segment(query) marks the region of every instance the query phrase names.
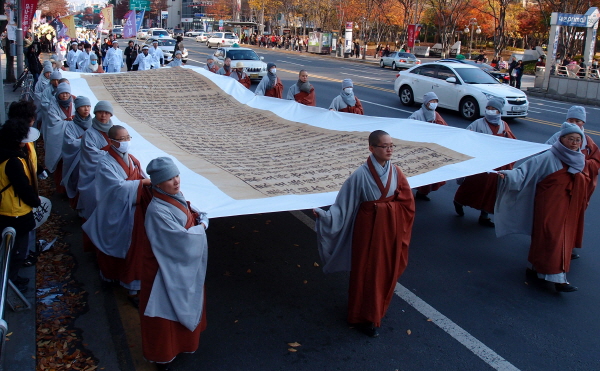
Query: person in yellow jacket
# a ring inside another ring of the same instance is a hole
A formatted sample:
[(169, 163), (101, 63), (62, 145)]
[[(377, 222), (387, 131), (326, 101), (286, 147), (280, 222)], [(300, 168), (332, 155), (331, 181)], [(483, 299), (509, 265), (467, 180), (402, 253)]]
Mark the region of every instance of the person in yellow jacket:
[(32, 127), (23, 119), (9, 119), (0, 129), (0, 232), (7, 227), (15, 228), (16, 233), (15, 242), (11, 252), (8, 278), (23, 292), (27, 291), (27, 284), (29, 280), (18, 276), (19, 269), (26, 258), (29, 236), (29, 232), (35, 228), (35, 222), (32, 209), (41, 205), (35, 185), (36, 174), (28, 157), (28, 151), (23, 150), (29, 142), (35, 141), (40, 135), (38, 130)]

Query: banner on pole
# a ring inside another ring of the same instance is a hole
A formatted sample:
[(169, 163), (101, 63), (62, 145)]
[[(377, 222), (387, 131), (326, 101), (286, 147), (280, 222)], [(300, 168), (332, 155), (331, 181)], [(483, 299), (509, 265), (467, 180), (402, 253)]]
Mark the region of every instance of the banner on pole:
[(65, 30), (66, 28), (65, 34), (69, 36), (72, 39), (76, 39), (77, 35), (76, 36), (76, 31), (74, 19), (74, 15), (69, 15), (64, 17), (60, 17), (60, 21), (64, 26)]
[(21, 11), (22, 27), (24, 35), (25, 36), (31, 27), (31, 23), (35, 14), (38, 0), (21, 0), (21, 7), (22, 5)]
[(112, 5), (107, 7), (103, 8), (100, 15), (101, 17), (104, 21), (104, 29), (112, 30), (114, 28), (113, 21), (113, 9)]
[(126, 13), (126, 14), (124, 18), (125, 19), (125, 23), (123, 31), (123, 38), (130, 38), (135, 37), (136, 33), (137, 33), (136, 24), (136, 16), (135, 11), (131, 10)]
[(145, 12), (145, 10), (140, 10), (142, 11), (137, 12), (135, 17), (136, 17), (135, 21), (136, 27), (136, 34), (138, 30), (139, 32), (140, 27), (141, 27)]

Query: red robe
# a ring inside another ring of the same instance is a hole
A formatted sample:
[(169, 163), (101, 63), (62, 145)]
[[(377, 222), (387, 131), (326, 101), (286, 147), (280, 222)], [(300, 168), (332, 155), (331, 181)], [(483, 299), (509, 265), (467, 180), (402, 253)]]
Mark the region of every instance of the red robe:
[(339, 110), (339, 112), (345, 112), (357, 114), (362, 115), (364, 115), (364, 112), (363, 107), (359, 99), (355, 95), (355, 98), (356, 102), (354, 106), (348, 106)]
[(531, 243), (528, 260), (539, 273), (548, 274), (556, 274), (569, 271), (570, 266), (572, 249), (583, 237), (583, 221), (587, 197), (586, 188), (586, 177), (583, 173), (571, 174), (567, 172), (568, 166), (549, 175), (537, 184), (534, 205), (533, 227), (531, 237)]
[(240, 73), (236, 71), (235, 73), (237, 74), (237, 81), (247, 88), (249, 89), (251, 86), (251, 80), (248, 75), (244, 73)]
[[(145, 212), (152, 198), (149, 188), (143, 187), (141, 181), (138, 187), (131, 243), (125, 259), (115, 257), (107, 255), (98, 249), (96, 250), (98, 266), (104, 277), (108, 279), (120, 281), (124, 283), (131, 283), (132, 281), (141, 279), (142, 265), (143, 261), (141, 256), (144, 245), (149, 245), (144, 226), (144, 218)], [(111, 145), (103, 148), (110, 155), (119, 163), (128, 176), (126, 180), (130, 181), (145, 179), (142, 175), (140, 162), (133, 156), (129, 154), (131, 161), (135, 164), (133, 168), (127, 165)]]
[[(426, 195), (433, 191), (436, 191), (444, 185), (447, 183), (444, 181), (440, 182), (423, 186), (416, 188), (418, 193), (425, 195)], [(447, 124), (440, 114), (436, 111), (435, 114), (435, 118), (433, 122), (431, 123), (447, 126)]]
[[(463, 182), (456, 191), (454, 201), (464, 206), (467, 206), (493, 214), (497, 194), (498, 174), (479, 173), (465, 178)], [(499, 125), (492, 125), (488, 123), (488, 125), (492, 131), (492, 135), (515, 139), (517, 138), (510, 129), (507, 123), (505, 123), (505, 130), (504, 134), (498, 134)], [(513, 169), (514, 163), (511, 163), (493, 170), (497, 171)]]
[(355, 220), (352, 244), (352, 255), (350, 279), (348, 311), (348, 323), (355, 323), (373, 322), (375, 326), (379, 327), (392, 299), (397, 280), (404, 271), (408, 262), (408, 251), (415, 211), (413, 195), (409, 185), (403, 173), (396, 167), (398, 174), (398, 182), (394, 195), (387, 197), (391, 181), (391, 173), (385, 188), (369, 159), (369, 167), (372, 174), (377, 183), (382, 195), (379, 200), (363, 202), (360, 207)]
[[(139, 305), (143, 353), (145, 358), (153, 362), (162, 363), (170, 362), (179, 354), (185, 352), (194, 352), (198, 349), (201, 332), (207, 328), (206, 310), (206, 299), (203, 305), (201, 321), (193, 332), (189, 330), (179, 322), (169, 320), (159, 317), (149, 317), (144, 315), (150, 296), (154, 281), (159, 269), (159, 264), (152, 251), (150, 244), (144, 246), (141, 255), (144, 268), (142, 272), (141, 289), (139, 296)], [(188, 218), (185, 227), (187, 230), (196, 224), (196, 213), (191, 212), (188, 201), (188, 208), (184, 208), (182, 204), (155, 191), (154, 196), (170, 203), (186, 213)]]
[(270, 89), (266, 90), (264, 95), (269, 97), (282, 98), (283, 94), (283, 91), (284, 87), (279, 77), (276, 77), (276, 84)]
[(597, 185), (598, 174), (600, 166), (600, 152), (599, 148), (591, 138), (589, 135), (586, 135), (587, 147), (581, 150), (585, 157), (585, 167), (583, 171), (586, 175), (588, 179), (587, 186), (587, 196), (586, 209), (589, 204), (590, 199)]
[(311, 85), (311, 89), (309, 93), (308, 93), (301, 91), (293, 96), (296, 102), (309, 106), (316, 106), (316, 102), (315, 89)]

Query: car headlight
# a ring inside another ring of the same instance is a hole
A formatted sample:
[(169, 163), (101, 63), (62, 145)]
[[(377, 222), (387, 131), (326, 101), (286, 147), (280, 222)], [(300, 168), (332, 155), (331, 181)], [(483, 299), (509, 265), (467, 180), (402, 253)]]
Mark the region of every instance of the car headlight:
[(489, 100), (493, 99), (496, 98), (494, 99), (499, 99), (503, 101), (505, 104), (505, 102), (504, 98), (498, 97), (493, 95), (489, 93), (483, 92), (484, 96)]

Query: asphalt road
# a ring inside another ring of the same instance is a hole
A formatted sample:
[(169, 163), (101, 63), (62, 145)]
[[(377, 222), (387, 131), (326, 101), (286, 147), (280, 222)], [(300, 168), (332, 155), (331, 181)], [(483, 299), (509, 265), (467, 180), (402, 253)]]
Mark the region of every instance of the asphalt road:
[[(600, 292), (594, 287), (600, 280), (600, 252), (594, 247), (600, 236), (596, 223), (600, 201), (597, 195), (592, 198), (586, 217), (584, 248), (579, 251), (581, 258), (573, 262), (568, 276), (579, 292), (557, 294), (552, 285), (528, 282), (525, 277), (529, 237), (516, 235), (497, 239), (494, 230), (477, 225), (478, 212), (467, 208), (465, 218), (456, 217), (451, 202), (458, 185), (450, 181), (443, 188), (431, 194), (432, 202), (418, 201), (408, 268), (401, 278), (378, 338), (371, 339), (348, 327), (345, 321), (348, 275), (343, 273), (326, 275), (321, 272), (310, 212), (287, 212), (212, 219), (208, 232), (210, 255), (206, 282), (208, 329), (202, 334), (200, 348), (195, 354), (178, 356), (172, 367), (176, 370), (485, 370), (596, 370), (600, 361), (600, 321), (596, 310), (600, 307)], [(340, 81), (346, 77), (354, 79), (356, 95), (363, 101), (366, 115), (404, 118), (419, 107), (403, 107), (392, 91), (395, 72), (372, 65), (298, 54), (281, 53), (263, 49), (257, 51), (268, 61), (274, 61), (286, 89), (295, 82), (299, 69), (307, 69), (317, 94), (317, 106), (326, 108), (341, 88)], [(543, 143), (563, 121), (569, 104), (531, 97), (531, 110), (528, 118), (511, 120), (508, 124), (519, 139)], [(185, 38), (191, 65), (201, 65), (214, 50)], [(598, 142), (599, 127), (598, 108), (587, 106), (588, 120), (585, 130)], [(469, 124), (456, 113), (442, 110), (441, 114), (450, 125), (464, 128)], [(151, 369), (139, 359), (133, 359), (137, 369)], [(139, 331), (126, 320), (125, 331)], [(302, 344), (293, 351), (288, 343)], [(136, 343), (135, 337), (128, 337), (129, 343)], [(140, 344), (129, 344), (132, 349)]]

